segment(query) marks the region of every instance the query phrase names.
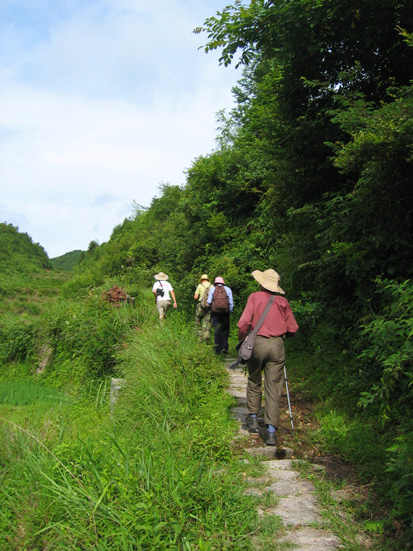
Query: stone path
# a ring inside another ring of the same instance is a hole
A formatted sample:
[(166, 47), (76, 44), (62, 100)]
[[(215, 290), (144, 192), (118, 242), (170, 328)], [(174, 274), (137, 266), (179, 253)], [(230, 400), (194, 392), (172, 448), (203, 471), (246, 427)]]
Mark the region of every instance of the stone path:
[(230, 365), (236, 360), (232, 358), (226, 358), (225, 364), (230, 376), (229, 393), (237, 399), (237, 405), (232, 410), (233, 417), (240, 422), (239, 434), (243, 436), (248, 436), (247, 453), (258, 455), (263, 455), (269, 459), (264, 462), (267, 473), (265, 480), (268, 485), (262, 488), (262, 478), (256, 482), (261, 482), (259, 488), (254, 488), (254, 479), (248, 480), (251, 485), (248, 489), (248, 493), (256, 495), (262, 495), (266, 492), (273, 492), (279, 499), (277, 506), (272, 509), (259, 510), (260, 515), (274, 514), (281, 518), (284, 526), (283, 537), (275, 543), (274, 550), (278, 543), (288, 543), (293, 545), (294, 551), (332, 551), (341, 548), (341, 541), (332, 533), (323, 527), (323, 519), (315, 495), (315, 488), (311, 482), (302, 478), (294, 468), (293, 450), (289, 448), (276, 448), (263, 445), (261, 434), (252, 434), (244, 428), (243, 421), (246, 415), (246, 386), (247, 380), (242, 368), (230, 369)]

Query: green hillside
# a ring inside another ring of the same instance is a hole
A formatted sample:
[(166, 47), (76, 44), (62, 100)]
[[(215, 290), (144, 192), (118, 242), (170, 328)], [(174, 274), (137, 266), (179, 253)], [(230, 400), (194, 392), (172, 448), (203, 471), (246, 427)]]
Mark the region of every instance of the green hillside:
[(5, 223), (0, 223), (0, 274), (4, 275), (10, 273), (15, 273), (27, 275), (47, 269), (51, 269), (51, 263), (45, 251), (41, 245), (33, 242), (31, 237), (26, 233), (20, 233), (18, 227)]
[(57, 257), (50, 259), (52, 265), (55, 270), (66, 271), (72, 271), (78, 262), (81, 257), (83, 251), (79, 250), (74, 250)]
[(18, 228), (10, 224), (0, 223), (0, 314), (9, 313), (27, 315), (38, 315), (48, 302), (55, 299), (62, 282), (67, 278), (65, 274), (53, 273), (52, 265), (43, 247), (39, 244), (33, 242), (31, 237), (26, 233), (19, 232)]

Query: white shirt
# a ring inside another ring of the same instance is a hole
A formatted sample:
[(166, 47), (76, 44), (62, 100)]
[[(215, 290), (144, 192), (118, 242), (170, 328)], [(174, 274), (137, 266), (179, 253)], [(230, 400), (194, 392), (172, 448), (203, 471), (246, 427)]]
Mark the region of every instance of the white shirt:
[(156, 281), (153, 286), (152, 291), (155, 293), (158, 288), (164, 290), (164, 296), (158, 296), (156, 297), (156, 301), (163, 300), (161, 301), (166, 301), (171, 300), (170, 294), (170, 291), (173, 291), (173, 287), (171, 285), (168, 281)]

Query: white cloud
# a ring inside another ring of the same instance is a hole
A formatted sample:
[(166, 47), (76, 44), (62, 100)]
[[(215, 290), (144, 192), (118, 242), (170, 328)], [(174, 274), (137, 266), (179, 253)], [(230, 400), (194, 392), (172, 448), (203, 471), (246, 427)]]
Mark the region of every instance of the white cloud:
[(155, 3), (137, 0), (79, 0), (26, 2), (4, 0), (0, 10), (0, 75), (3, 83), (0, 90), (0, 220), (17, 225), (45, 248), (51, 258), (74, 249), (85, 249), (91, 240), (106, 241), (115, 225), (131, 214), (133, 201), (147, 206), (156, 194), (159, 183), (164, 182), (180, 185), (184, 183), (184, 171), (198, 155), (210, 153), (214, 146), (216, 112), (232, 105), (231, 88), (240, 73), (218, 66), (217, 55), (205, 54), (196, 48), (206, 38), (193, 35), (191, 30), (226, 4), (209, 0), (160, 0)]

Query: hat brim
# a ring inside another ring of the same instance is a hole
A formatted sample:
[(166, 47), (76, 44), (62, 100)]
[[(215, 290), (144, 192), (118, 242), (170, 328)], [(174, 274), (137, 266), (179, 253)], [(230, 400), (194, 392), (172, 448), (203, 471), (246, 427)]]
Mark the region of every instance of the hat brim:
[(270, 280), (265, 277), (264, 273), (259, 270), (255, 270), (251, 274), (258, 283), (265, 289), (271, 292), (276, 292), (281, 294), (285, 294), (285, 293), (282, 289), (278, 284), (279, 283), (275, 280)]
[(153, 277), (157, 280), (164, 281), (168, 280), (168, 276), (165, 274), (161, 272), (157, 274)]

